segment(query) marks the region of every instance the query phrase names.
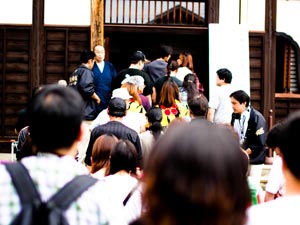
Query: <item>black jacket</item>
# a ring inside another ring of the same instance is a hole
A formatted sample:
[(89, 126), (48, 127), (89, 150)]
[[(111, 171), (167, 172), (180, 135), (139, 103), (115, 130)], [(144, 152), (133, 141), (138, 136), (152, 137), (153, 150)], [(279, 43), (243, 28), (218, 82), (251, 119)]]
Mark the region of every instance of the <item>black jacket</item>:
[[(250, 158), (250, 164), (262, 164), (265, 162), (266, 152), (265, 144), (266, 136), (266, 121), (262, 114), (256, 110), (254, 108), (250, 107), (250, 115), (244, 141), (241, 147), (246, 150), (248, 148), (250, 148), (252, 152), (249, 156)], [(236, 115), (234, 112), (232, 115), (231, 125), (233, 126)]]
[(92, 71), (83, 65), (81, 65), (74, 71), (70, 77), (69, 81), (69, 85), (78, 90), (84, 101), (84, 119), (87, 120), (94, 120), (97, 115), (97, 105), (95, 100), (91, 98), (91, 97), (95, 91), (94, 86), (94, 75)]

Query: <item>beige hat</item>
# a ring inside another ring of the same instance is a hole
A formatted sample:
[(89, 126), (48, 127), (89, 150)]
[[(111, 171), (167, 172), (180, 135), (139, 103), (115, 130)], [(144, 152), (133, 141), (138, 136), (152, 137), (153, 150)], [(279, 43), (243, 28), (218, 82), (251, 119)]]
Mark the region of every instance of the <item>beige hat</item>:
[(129, 93), (127, 89), (128, 88), (118, 88), (114, 90), (113, 90), (112, 94), (112, 98), (120, 98), (124, 100), (126, 100), (132, 98), (132, 97)]

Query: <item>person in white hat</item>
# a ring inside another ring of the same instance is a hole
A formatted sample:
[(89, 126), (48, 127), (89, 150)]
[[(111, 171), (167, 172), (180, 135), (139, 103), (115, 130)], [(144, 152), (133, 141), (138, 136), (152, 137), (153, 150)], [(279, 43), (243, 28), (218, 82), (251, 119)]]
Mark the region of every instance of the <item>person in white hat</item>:
[[(126, 115), (123, 117), (122, 122), (125, 125), (134, 130), (138, 133), (145, 131), (145, 129), (147, 121), (146, 116), (140, 113), (131, 112), (127, 111)], [(89, 128), (91, 132), (95, 127), (106, 123), (110, 121), (109, 116), (107, 112), (107, 108), (100, 113), (98, 115), (94, 121), (91, 124)], [(112, 99), (117, 97), (123, 99), (126, 103), (128, 108), (129, 103), (129, 99), (133, 98), (132, 97), (126, 88), (118, 88), (112, 91)]]

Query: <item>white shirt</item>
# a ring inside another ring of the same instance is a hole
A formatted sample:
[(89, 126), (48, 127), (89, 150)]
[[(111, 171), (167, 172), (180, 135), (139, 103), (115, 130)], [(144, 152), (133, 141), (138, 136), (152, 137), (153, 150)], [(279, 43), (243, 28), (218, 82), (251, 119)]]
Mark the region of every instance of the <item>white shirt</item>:
[(213, 121), (215, 123), (223, 123), (230, 124), (233, 111), (231, 102), (230, 97), (229, 97), (232, 92), (233, 94), (233, 89), (232, 85), (228, 84), (220, 86), (217, 86), (214, 93), (210, 96), (210, 100), (208, 104), (209, 108), (215, 109), (215, 111)]
[(270, 173), (269, 172), (268, 181), (266, 187), (266, 191), (271, 192), (269, 193), (275, 194), (279, 191), (280, 195), (284, 195), (285, 193), (285, 179), (283, 175), (282, 168), (282, 160), (280, 156), (276, 156), (273, 162)]
[(184, 78), (187, 74), (189, 74), (193, 73), (191, 70), (186, 67), (179, 67), (175, 76), (177, 77), (175, 78), (177, 78), (183, 82)]
[[(122, 123), (128, 127), (134, 130), (138, 133), (141, 133), (141, 127), (145, 127), (147, 122), (147, 119), (145, 115), (144, 114), (135, 112), (127, 111), (126, 115), (122, 118)], [(105, 124), (110, 121), (110, 119), (106, 109), (102, 111), (101, 111), (95, 119), (95, 121), (94, 119), (89, 127), (90, 132), (91, 131), (97, 126)]]
[(96, 63), (101, 73), (102, 73), (104, 68), (105, 62), (103, 61), (99, 63)]
[(104, 180), (108, 188), (104, 194), (107, 196), (109, 201), (116, 203), (123, 209), (124, 216), (127, 224), (140, 217), (142, 212), (141, 187), (137, 188), (132, 194), (124, 207), (123, 202), (127, 196), (133, 189), (138, 184), (138, 180), (128, 174), (121, 174), (123, 175), (116, 174), (113, 175), (105, 176)]
[(283, 224), (292, 225), (299, 225), (300, 223), (299, 219), (299, 215), (300, 195), (295, 195), (291, 196), (287, 196), (270, 201), (253, 206), (250, 207), (247, 212), (248, 218), (246, 225), (285, 225)]
[(234, 124), (234, 130), (238, 133), (240, 141), (240, 144), (244, 144), (243, 143), (245, 139), (246, 131), (247, 131), (248, 123), (250, 116), (250, 107), (248, 107), (241, 115), (240, 119), (235, 119)]

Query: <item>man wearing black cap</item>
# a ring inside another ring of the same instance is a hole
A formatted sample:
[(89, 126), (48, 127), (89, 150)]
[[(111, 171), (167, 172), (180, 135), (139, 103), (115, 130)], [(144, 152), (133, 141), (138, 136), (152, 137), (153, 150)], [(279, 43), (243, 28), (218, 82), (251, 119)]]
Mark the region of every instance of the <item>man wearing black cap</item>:
[(111, 134), (115, 135), (119, 139), (126, 139), (132, 142), (136, 148), (138, 155), (139, 165), (141, 168), (142, 162), (142, 154), (140, 140), (137, 132), (123, 124), (122, 119), (126, 114), (126, 102), (122, 99), (117, 97), (111, 99), (109, 103), (107, 111), (110, 118), (110, 121), (107, 123), (96, 127), (92, 130), (88, 147), (86, 153), (85, 162), (87, 165), (91, 165), (91, 159), (90, 159), (94, 143), (98, 137), (104, 134)]
[(129, 67), (119, 72), (115, 80), (114, 81), (114, 88), (112, 89), (120, 88), (121, 86), (122, 81), (129, 76), (133, 76), (136, 75), (140, 76), (144, 78), (145, 86), (144, 90), (143, 91), (143, 95), (147, 97), (151, 104), (151, 97), (153, 84), (151, 79), (149, 75), (145, 72), (143, 71), (144, 65), (146, 58), (143, 52), (139, 51), (135, 51), (131, 57), (131, 63)]

